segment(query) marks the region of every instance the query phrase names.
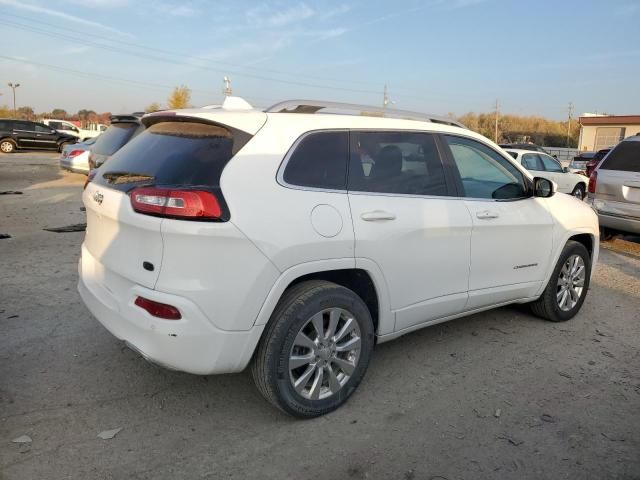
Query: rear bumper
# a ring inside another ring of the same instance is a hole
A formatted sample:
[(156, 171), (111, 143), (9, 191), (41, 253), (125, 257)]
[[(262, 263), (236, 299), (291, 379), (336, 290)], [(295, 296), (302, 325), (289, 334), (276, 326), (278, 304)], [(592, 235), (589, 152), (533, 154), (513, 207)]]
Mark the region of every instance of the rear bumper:
[(627, 217), (620, 215), (609, 215), (598, 211), (598, 217), (600, 226), (627, 233), (640, 234), (640, 219), (638, 218)]
[(74, 162), (72, 158), (68, 158), (64, 157), (60, 159), (59, 165), (62, 169), (70, 171), (76, 173), (88, 174), (90, 169), (87, 162)]
[[(264, 326), (256, 326), (247, 331), (226, 331), (215, 328), (191, 301), (181, 297), (160, 292), (133, 284), (123, 296), (122, 290), (115, 295), (99, 281), (100, 275), (99, 265), (83, 246), (82, 258), (80, 262), (78, 290), (86, 306), (104, 327), (147, 359), (164, 367), (195, 374), (211, 374), (241, 372), (247, 365), (260, 338)], [(176, 306), (183, 316), (180, 320), (164, 320), (153, 317), (133, 303), (137, 296)]]

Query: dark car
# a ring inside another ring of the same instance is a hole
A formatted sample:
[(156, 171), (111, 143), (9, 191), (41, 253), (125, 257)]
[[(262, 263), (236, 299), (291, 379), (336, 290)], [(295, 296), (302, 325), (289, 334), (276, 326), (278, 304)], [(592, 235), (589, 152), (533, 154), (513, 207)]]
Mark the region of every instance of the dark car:
[(0, 151), (3, 153), (11, 153), (18, 149), (42, 149), (62, 151), (65, 146), (76, 142), (77, 138), (73, 136), (56, 131), (44, 124), (25, 120), (7, 119), (0, 119)]
[(89, 168), (92, 170), (99, 167), (103, 164), (115, 153), (133, 138), (145, 129), (140, 120), (144, 113), (135, 113), (124, 115), (113, 115), (111, 118), (111, 124), (97, 139), (91, 150), (89, 161)]
[(602, 149), (597, 151), (594, 155), (592, 159), (587, 162), (586, 167), (586, 176), (590, 176), (593, 171), (604, 157), (609, 153), (611, 149), (607, 148), (608, 149)]

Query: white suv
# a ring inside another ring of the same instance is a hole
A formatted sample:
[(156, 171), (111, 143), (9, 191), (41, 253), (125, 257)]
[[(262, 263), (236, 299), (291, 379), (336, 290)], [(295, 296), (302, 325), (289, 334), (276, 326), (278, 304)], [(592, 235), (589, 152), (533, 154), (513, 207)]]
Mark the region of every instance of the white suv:
[(304, 101), (280, 103), (265, 111), (254, 110), (235, 97), (220, 107), (154, 113), (141, 119), (147, 129), (98, 169), (82, 195), (87, 214), (87, 228), (79, 269), (79, 291), (88, 308), (108, 330), (151, 361), (173, 369), (199, 374), (239, 372), (250, 363), (258, 389), (270, 402), (291, 415), (306, 417), (327, 413), (346, 401), (364, 376), (375, 345), (420, 328), (506, 304), (531, 302), (533, 313), (553, 321), (569, 320), (581, 309), (598, 254), (598, 225), (596, 215), (587, 205), (567, 195), (555, 195), (555, 185), (547, 179), (534, 178), (495, 144), (449, 119), (349, 105)]

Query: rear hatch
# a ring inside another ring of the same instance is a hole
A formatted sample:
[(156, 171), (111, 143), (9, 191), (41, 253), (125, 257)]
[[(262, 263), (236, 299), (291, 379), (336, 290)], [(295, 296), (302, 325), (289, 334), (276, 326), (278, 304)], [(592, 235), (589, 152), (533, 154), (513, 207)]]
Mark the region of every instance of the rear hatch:
[(100, 166), (104, 163), (121, 148), (134, 137), (136, 133), (145, 128), (136, 121), (129, 122), (113, 123), (107, 130), (98, 137), (92, 149), (90, 161), (91, 168), (95, 168)]
[(163, 256), (162, 222), (165, 218), (185, 220), (192, 222), (226, 222), (230, 217), (220, 189), (220, 176), (225, 166), (235, 153), (251, 138), (249, 134), (199, 119), (175, 116), (167, 119), (157, 118), (150, 120), (151, 126), (121, 149), (106, 163), (95, 171), (95, 175), (83, 194), (87, 217), (85, 248), (98, 264), (100, 280), (110, 289), (109, 282), (118, 283), (124, 279), (113, 277), (112, 272), (127, 280), (149, 288), (154, 288), (160, 272)]
[(640, 220), (640, 136), (627, 139), (618, 144), (604, 159), (596, 171), (596, 187), (594, 203), (595, 208), (601, 213), (625, 217), (630, 217)]

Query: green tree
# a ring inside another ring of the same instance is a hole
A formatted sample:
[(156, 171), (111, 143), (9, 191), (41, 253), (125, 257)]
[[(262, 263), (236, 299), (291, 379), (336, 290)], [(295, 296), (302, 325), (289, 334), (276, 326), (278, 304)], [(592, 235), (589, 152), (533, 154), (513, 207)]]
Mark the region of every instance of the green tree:
[(191, 99), (191, 90), (187, 87), (183, 85), (175, 88), (171, 94), (168, 99), (167, 105), (169, 109), (181, 109), (189, 107), (189, 103)]

